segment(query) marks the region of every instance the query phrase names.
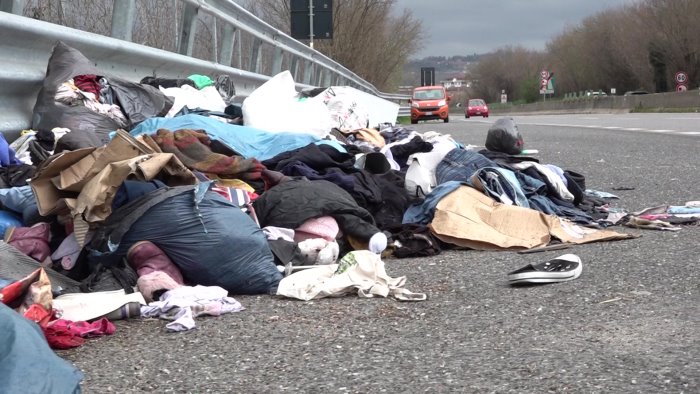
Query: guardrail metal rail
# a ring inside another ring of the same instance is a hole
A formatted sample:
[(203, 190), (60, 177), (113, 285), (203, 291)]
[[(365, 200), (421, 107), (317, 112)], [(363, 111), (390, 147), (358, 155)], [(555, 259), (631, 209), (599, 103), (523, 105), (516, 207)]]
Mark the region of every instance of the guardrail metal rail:
[[(131, 42), (136, 10), (135, 0), (113, 0), (111, 37), (70, 28), (22, 16), (26, 0), (0, 0), (0, 54), (3, 64), (0, 74), (0, 131), (11, 135), (30, 127), (33, 106), (45, 74), (46, 67), (53, 45), (60, 40), (79, 50), (107, 74), (138, 81), (145, 76), (183, 78), (195, 73), (214, 75), (228, 74), (233, 81), (237, 96), (246, 96), (270, 78), (285, 69), (290, 69), (299, 89), (322, 86), (350, 86), (402, 105), (398, 115), (406, 116), (409, 112), (407, 95), (380, 92), (374, 86), (340, 64), (264, 22), (231, 0), (181, 0), (182, 18), (178, 22), (177, 53), (151, 47)], [(215, 43), (212, 59), (202, 60), (191, 56), (200, 19), (207, 17), (223, 22), (221, 40), (217, 39), (216, 28), (213, 37)], [(243, 33), (252, 44), (242, 53)], [(238, 68), (231, 67), (233, 62), (237, 62)]]

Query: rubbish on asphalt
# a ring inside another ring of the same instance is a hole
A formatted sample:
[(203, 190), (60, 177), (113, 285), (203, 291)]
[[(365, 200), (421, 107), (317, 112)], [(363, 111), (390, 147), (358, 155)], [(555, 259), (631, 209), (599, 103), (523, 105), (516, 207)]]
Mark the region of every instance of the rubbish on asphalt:
[[(0, 286), (2, 302), (38, 322), (58, 346), (78, 346), (85, 340), (64, 328), (71, 326), (111, 333), (110, 319), (132, 317), (139, 306), (138, 314), (168, 318), (167, 330), (178, 331), (194, 328), (194, 317), (244, 310), (229, 294), (273, 294), (305, 300), (351, 294), (365, 298), (390, 297), (404, 301), (423, 301), (428, 296), (405, 289), (406, 277), (389, 275), (402, 268), (391, 257), (436, 256), (446, 249), (517, 251), (522, 254), (565, 249), (576, 244), (633, 238), (637, 235), (610, 230), (621, 223), (638, 228), (677, 231), (700, 220), (700, 201), (654, 207), (630, 214), (609, 204), (617, 195), (586, 188), (585, 175), (527, 155), (539, 154), (538, 149), (523, 149), (523, 139), (512, 117), (500, 119), (489, 129), (484, 150), (478, 141), (456, 141), (448, 134), (421, 132), (395, 124), (399, 105), (348, 87), (325, 87), (297, 94), (291, 74), (285, 71), (264, 84), (238, 106), (231, 104), (237, 82), (235, 75), (198, 75), (175, 79), (149, 76), (137, 83), (106, 75), (75, 48), (58, 42), (51, 55), (43, 88), (35, 103), (33, 130), (23, 130), (16, 142), (0, 138), (0, 220), (6, 242), (0, 242)], [(552, 261), (531, 265), (510, 274), (513, 283), (568, 281), (580, 276), (581, 262), (565, 255)], [(81, 324), (59, 322), (55, 313), (60, 311)], [(193, 306), (191, 300), (206, 295), (207, 303)], [(14, 321), (25, 318), (10, 310)], [(62, 383), (71, 385), (70, 372)]]
[(544, 262), (528, 264), (507, 274), (508, 281), (510, 285), (529, 284), (538, 284), (562, 282), (570, 281), (578, 278), (582, 274), (583, 264), (580, 257), (574, 254), (565, 254)]

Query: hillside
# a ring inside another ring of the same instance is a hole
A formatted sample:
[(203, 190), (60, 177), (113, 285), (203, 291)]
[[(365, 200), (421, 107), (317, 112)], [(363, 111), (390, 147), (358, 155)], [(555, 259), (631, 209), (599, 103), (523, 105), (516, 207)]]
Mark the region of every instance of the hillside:
[(467, 56), (450, 56), (452, 57), (436, 56), (427, 57), (420, 59), (410, 60), (405, 66), (401, 86), (414, 86), (420, 84), (420, 69), (423, 67), (435, 67), (436, 81), (455, 78), (460, 79), (464, 79), (465, 72), (472, 63), (478, 60), (481, 55), (474, 54)]

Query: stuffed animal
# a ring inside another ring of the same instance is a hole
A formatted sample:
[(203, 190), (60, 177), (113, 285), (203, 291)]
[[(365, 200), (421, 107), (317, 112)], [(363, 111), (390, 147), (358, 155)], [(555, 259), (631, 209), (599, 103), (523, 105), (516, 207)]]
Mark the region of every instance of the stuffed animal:
[(304, 265), (324, 265), (337, 263), (336, 262), (339, 256), (339, 245), (334, 241), (330, 241), (320, 238), (311, 238), (298, 243), (297, 245), (304, 259)]

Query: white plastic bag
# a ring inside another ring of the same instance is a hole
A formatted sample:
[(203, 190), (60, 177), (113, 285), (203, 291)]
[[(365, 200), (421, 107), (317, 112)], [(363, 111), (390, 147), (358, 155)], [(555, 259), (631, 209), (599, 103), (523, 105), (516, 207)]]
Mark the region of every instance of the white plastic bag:
[(244, 125), (270, 132), (290, 132), (310, 134), (323, 138), (330, 133), (332, 127), (330, 114), (327, 107), (319, 100), (300, 98), (296, 90), (294, 81), (289, 70), (278, 74), (251, 93), (245, 100), (242, 107)]
[(457, 148), (457, 143), (448, 135), (441, 135), (436, 133), (428, 132), (422, 136), (423, 139), (433, 144), (433, 150), (429, 152), (414, 153), (408, 157), (409, 167), (406, 174), (405, 181), (405, 187), (411, 196), (420, 197), (424, 197), (431, 192), (433, 188), (437, 186), (437, 182), (435, 173), (438, 165), (447, 154), (453, 149)]
[(369, 112), (363, 102), (355, 95), (341, 87), (330, 87), (314, 98), (319, 99), (323, 101), (329, 110), (333, 127), (337, 128), (342, 131), (352, 131), (368, 127), (369, 117)]
[(191, 110), (200, 109), (218, 112), (224, 112), (226, 105), (222, 98), (214, 86), (209, 86), (200, 90), (188, 85), (183, 85), (182, 87), (164, 88), (160, 87), (161, 92), (174, 99), (173, 106), (165, 117), (174, 117), (182, 108), (186, 106)]

